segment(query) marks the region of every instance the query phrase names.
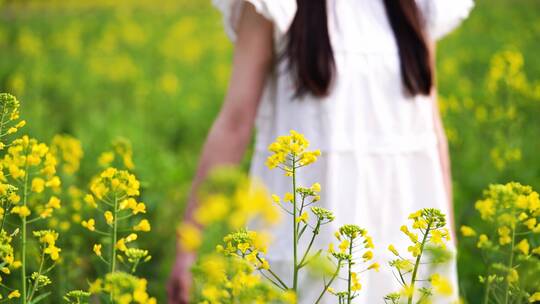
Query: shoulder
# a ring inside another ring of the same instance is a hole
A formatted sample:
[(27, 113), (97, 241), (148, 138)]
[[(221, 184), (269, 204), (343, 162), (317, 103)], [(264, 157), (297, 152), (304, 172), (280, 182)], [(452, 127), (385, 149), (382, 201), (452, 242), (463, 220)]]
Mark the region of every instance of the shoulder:
[(460, 25), (462, 21), (466, 19), (474, 6), (474, 0), (416, 0), (418, 6), (424, 17), (427, 31), (431, 38), (435, 40), (442, 38)]
[(296, 0), (212, 0), (213, 5), (222, 12), (225, 29), (229, 37), (234, 41), (236, 38), (236, 31), (241, 12), (244, 5), (249, 4), (253, 5), (256, 11), (274, 24), (275, 37), (283, 36), (288, 30), (296, 14), (297, 7)]

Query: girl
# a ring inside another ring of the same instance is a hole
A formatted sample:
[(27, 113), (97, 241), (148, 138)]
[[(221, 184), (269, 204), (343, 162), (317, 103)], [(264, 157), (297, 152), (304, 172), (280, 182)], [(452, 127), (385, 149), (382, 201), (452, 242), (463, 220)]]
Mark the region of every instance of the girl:
[[(265, 168), (266, 148), (277, 136), (286, 134), (292, 129), (304, 134), (311, 142), (311, 149), (321, 149), (322, 157), (315, 164), (301, 171), (297, 184), (307, 186), (318, 181), (323, 187), (321, 205), (333, 211), (337, 217), (332, 227), (325, 226), (319, 238), (320, 248), (331, 241), (333, 231), (343, 224), (354, 223), (366, 228), (373, 237), (376, 247), (374, 254), (383, 267), (380, 273), (361, 274), (362, 289), (357, 303), (383, 303), (385, 294), (401, 289), (385, 264), (393, 256), (386, 248), (392, 243), (402, 252), (407, 252), (408, 243), (396, 223), (404, 223), (410, 213), (425, 207), (439, 208), (449, 216), (450, 229), (453, 223), (451, 178), (447, 145), (436, 101), (434, 69), (435, 41), (456, 27), (468, 14), (473, 5), (472, 0), (214, 0), (214, 4), (223, 12), (227, 32), (235, 44), (232, 76), (224, 104), (208, 136), (193, 185), (193, 194), (209, 170), (219, 165), (239, 163), (256, 125), (256, 139), (250, 174), (265, 182), (271, 193), (282, 195), (291, 189), (288, 178)], [(275, 240), (268, 255), (268, 260), (281, 276), (290, 281), (291, 255), (290, 223), (286, 221), (274, 230)], [(194, 258), (180, 249), (169, 286), (169, 303), (186, 303), (189, 286), (189, 266)], [(299, 293), (300, 303), (312, 303), (321, 289), (308, 284), (309, 278), (301, 278)], [(440, 271), (453, 283), (454, 297), (435, 301), (448, 304), (457, 299), (457, 273), (454, 261)], [(192, 194), (184, 220), (190, 221), (195, 202)], [(336, 303), (329, 296), (324, 303)]]

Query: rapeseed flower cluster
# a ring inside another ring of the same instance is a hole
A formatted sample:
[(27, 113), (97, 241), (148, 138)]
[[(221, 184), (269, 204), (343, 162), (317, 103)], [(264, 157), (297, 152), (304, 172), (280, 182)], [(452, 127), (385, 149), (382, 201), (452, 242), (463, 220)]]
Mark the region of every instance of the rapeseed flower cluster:
[[(146, 281), (127, 275), (117, 275), (117, 261), (127, 265), (126, 269), (134, 274), (138, 265), (151, 259), (148, 251), (130, 246), (138, 237), (137, 233), (151, 231), (150, 222), (146, 219), (135, 219), (137, 215), (146, 213), (146, 205), (136, 200), (140, 191), (140, 184), (133, 174), (123, 170), (108, 168), (93, 180), (90, 186), (91, 193), (83, 197), (83, 193), (76, 184), (76, 176), (83, 153), (80, 141), (68, 135), (56, 135), (49, 146), (25, 135), (15, 137), (17, 133), (26, 123), (19, 119), (19, 101), (11, 94), (1, 93), (0, 98), (0, 184), (0, 279), (0, 300), (13, 302), (16, 298), (22, 303), (37, 303), (47, 298), (52, 293), (48, 290), (53, 284), (52, 278), (56, 278), (63, 270), (69, 278), (80, 278), (82, 272), (80, 252), (80, 234), (70, 233), (68, 238), (62, 238), (58, 232), (73, 232), (71, 223), (77, 223), (101, 237), (106, 236), (110, 254), (108, 258), (102, 256), (101, 243), (94, 244), (93, 250), (98, 257), (109, 266), (111, 276), (106, 276), (100, 289), (96, 283), (87, 290), (73, 290), (66, 293), (63, 298), (69, 303), (88, 303), (91, 295), (98, 291), (108, 293), (110, 303), (156, 303), (146, 292)], [(102, 210), (103, 220), (92, 218), (82, 220), (85, 209)], [(131, 152), (120, 149), (125, 163), (130, 164)], [(16, 288), (9, 287), (15, 280), (9, 277), (16, 275), (20, 281)], [(106, 232), (99, 229), (103, 221), (109, 228)], [(128, 291), (122, 290), (131, 283), (134, 287)], [(28, 239), (31, 234), (35, 237), (35, 243)], [(123, 237), (119, 236), (120, 232), (125, 233)]]
[(99, 156), (98, 163), (100, 166), (106, 168), (115, 165), (126, 168), (127, 170), (131, 170), (135, 169), (135, 165), (133, 161), (133, 152), (131, 144), (129, 141), (123, 138), (118, 138), (113, 142), (110, 150), (104, 152)]
[[(334, 234), (335, 238), (339, 245), (335, 248), (334, 243), (330, 243), (328, 250), (335, 260), (335, 270), (330, 278), (325, 285), (326, 290), (337, 297), (339, 303), (352, 303), (353, 299), (358, 296), (358, 292), (362, 289), (362, 285), (360, 281), (360, 274), (367, 271), (372, 270), (379, 271), (380, 265), (375, 262), (370, 261), (374, 258), (373, 250), (374, 246), (372, 238), (368, 235), (366, 230), (352, 224), (341, 226)], [(346, 275), (343, 277), (347, 284), (347, 290), (337, 290), (331, 286), (335, 279), (340, 277), (341, 268), (345, 269)], [(324, 294), (324, 291), (319, 297), (319, 301)]]
[(77, 294), (71, 294), (71, 297), (76, 299), (86, 298), (89, 292), (91, 294), (98, 294), (103, 293), (112, 295), (110, 299), (111, 303), (124, 304), (129, 304), (133, 303), (142, 304), (155, 304), (157, 303), (155, 298), (149, 296), (147, 292), (147, 280), (145, 279), (138, 278), (130, 274), (123, 272), (112, 272), (105, 275), (104, 279), (98, 279), (91, 283), (88, 293), (81, 293), (77, 291)]
[(486, 273), (479, 277), (485, 289), (484, 298), (486, 302), (500, 300), (500, 303), (535, 302), (540, 292), (540, 288), (534, 285), (530, 286), (523, 284), (531, 277), (537, 277), (539, 272), (528, 273), (527, 269), (536, 269), (540, 264), (540, 201), (539, 194), (529, 186), (525, 186), (515, 182), (491, 185), (484, 192), (484, 197), (476, 202), (475, 207), (481, 218), (486, 224), (486, 233), (481, 233), (469, 226), (462, 226), (460, 230), (464, 237), (474, 240), (477, 248), (483, 252), (487, 269)]
[[(388, 263), (392, 268), (395, 276), (402, 287), (400, 291), (389, 294), (384, 299), (386, 303), (391, 303), (395, 304), (404, 302), (409, 303), (428, 303), (433, 296), (437, 295), (446, 297), (454, 294), (454, 288), (448, 279), (437, 273), (430, 274), (429, 277), (421, 278), (421, 268), (425, 268), (430, 264), (436, 264), (446, 262), (445, 254), (446, 250), (446, 242), (450, 241), (450, 234), (446, 225), (446, 219), (444, 214), (439, 210), (431, 208), (425, 208), (417, 211), (409, 215), (409, 219), (413, 222), (410, 227), (406, 225), (401, 226), (400, 230), (409, 240), (411, 244), (407, 249), (410, 257), (400, 252), (393, 244), (389, 245), (388, 250), (396, 257)], [(431, 253), (431, 257), (427, 260), (426, 253)]]
[(279, 210), (271, 202), (270, 197), (265, 187), (259, 182), (252, 180), (251, 181), (245, 176), (232, 171), (230, 168), (221, 168), (211, 173), (209, 185), (213, 185), (221, 190), (226, 191), (228, 195), (212, 189), (207, 193), (201, 196), (201, 200), (197, 209), (194, 213), (194, 223), (183, 222), (179, 226), (177, 230), (180, 245), (186, 250), (193, 251), (197, 250), (202, 243), (202, 235), (201, 228), (221, 224), (226, 226), (228, 231), (234, 231), (246, 226), (249, 221), (259, 219), (265, 223), (270, 225), (279, 221), (280, 215)]
[[(53, 231), (43, 231), (33, 230), (43, 219), (50, 218), (54, 211), (61, 209), (61, 200), (54, 194), (60, 189), (61, 181), (57, 173), (57, 160), (47, 145), (25, 135), (13, 138), (20, 129), (27, 123), (19, 118), (20, 102), (12, 95), (5, 93), (0, 93), (0, 110), (2, 114), (0, 120), (0, 190), (1, 242), (4, 247), (2, 255), (4, 261), (2, 271), (6, 276), (11, 273), (10, 269), (20, 269), (20, 289), (14, 289), (1, 285), (8, 290), (7, 299), (21, 298), (22, 303), (30, 302), (39, 296), (45, 286), (49, 285), (50, 280), (46, 275), (47, 270), (59, 261), (61, 249), (57, 245), (58, 234)], [(28, 273), (28, 259), (35, 256), (30, 254), (28, 236), (32, 233), (38, 238), (41, 258), (36, 262), (41, 265), (38, 272)], [(15, 237), (20, 240), (21, 248), (14, 248), (11, 241)], [(15, 261), (14, 255), (20, 256), (21, 261)], [(13, 228), (12, 232), (7, 231)]]
[[(130, 271), (134, 273), (140, 263), (149, 261), (151, 257), (148, 251), (134, 247), (128, 247), (128, 245), (135, 242), (138, 238), (137, 232), (147, 232), (151, 230), (150, 222), (146, 219), (140, 219), (133, 225), (133, 220), (135, 216), (146, 213), (146, 205), (142, 202), (137, 201), (140, 191), (140, 183), (135, 176), (127, 171), (109, 167), (95, 177), (90, 186), (91, 194), (87, 194), (84, 199), (88, 204), (102, 213), (102, 221), (106, 229), (96, 228), (97, 221), (94, 217), (80, 222), (83, 227), (106, 238), (108, 243), (108, 254), (106, 258), (102, 252), (103, 245), (99, 243), (94, 244), (92, 248), (94, 254), (109, 267), (108, 275), (115, 279), (123, 277), (114, 275), (118, 272), (118, 263), (127, 264)], [(109, 300), (114, 301), (127, 301), (117, 297), (115, 284), (111, 283), (108, 288), (99, 289), (109, 292)], [(130, 299), (127, 295), (126, 299)]]
[[(322, 228), (336, 219), (331, 211), (317, 205), (321, 200), (321, 185), (317, 182), (308, 187), (296, 185), (297, 172), (301, 168), (314, 163), (321, 154), (318, 150), (308, 151), (309, 143), (300, 133), (291, 130), (290, 135), (278, 137), (268, 148), (270, 155), (267, 160), (267, 164), (270, 169), (279, 168), (291, 179), (291, 191), (280, 196), (276, 194), (268, 195), (258, 183), (249, 191), (233, 191), (231, 196), (220, 193), (212, 193), (204, 198), (195, 212), (195, 224), (183, 223), (179, 230), (179, 241), (184, 249), (196, 250), (202, 248), (209, 240), (206, 235), (213, 232), (204, 232), (198, 227), (203, 226), (207, 231), (218, 222), (217, 229), (227, 228), (233, 231), (226, 235), (213, 253), (201, 256), (194, 271), (196, 275), (196, 297), (199, 303), (230, 303), (241, 298), (245, 301), (259, 303), (275, 302), (280, 303), (295, 303), (299, 272), (309, 267), (317, 269), (323, 250), (314, 248), (316, 238), (320, 233)], [(350, 302), (361, 288), (360, 275), (364, 271), (380, 269), (376, 263), (367, 264), (362, 270), (357, 267), (356, 255), (360, 253), (363, 262), (367, 263), (373, 259), (373, 241), (366, 231), (355, 225), (345, 225), (335, 235), (341, 242), (342, 251), (327, 253), (337, 261), (321, 291), (317, 304), (327, 292), (331, 292)], [(267, 220), (275, 218), (273, 210), (270, 215), (258, 206), (269, 208), (277, 207), (290, 217), (293, 228), (291, 232), (293, 264), (291, 266), (292, 282), (285, 282), (273, 269), (265, 256), (270, 249), (267, 234), (260, 232), (250, 231), (237, 224), (247, 225), (246, 219), (252, 219), (254, 214), (262, 214)], [(348, 291), (336, 292), (330, 286), (344, 267), (348, 266)], [(234, 201), (241, 201), (244, 208), (234, 205)], [(303, 250), (300, 250), (300, 242), (304, 242)], [(231, 217), (236, 217), (242, 220), (233, 219), (231, 224)], [(257, 193), (252, 197), (247, 193)]]
[(296, 303), (296, 298), (294, 292), (288, 290), (282, 291), (269, 284), (269, 281), (257, 274), (256, 270), (252, 264), (246, 260), (234, 254), (224, 254), (217, 252), (205, 256), (200, 261), (195, 268), (194, 272), (199, 280), (196, 281), (197, 285), (198, 303), (204, 304), (219, 303), (284, 303), (291, 304)]
[(267, 148), (272, 154), (267, 158), (266, 165), (271, 169), (280, 168), (284, 171), (286, 175), (291, 176), (294, 172), (295, 169), (314, 163), (321, 154), (320, 150), (308, 151), (309, 143), (303, 135), (291, 129), (290, 135), (284, 136), (280, 136)]

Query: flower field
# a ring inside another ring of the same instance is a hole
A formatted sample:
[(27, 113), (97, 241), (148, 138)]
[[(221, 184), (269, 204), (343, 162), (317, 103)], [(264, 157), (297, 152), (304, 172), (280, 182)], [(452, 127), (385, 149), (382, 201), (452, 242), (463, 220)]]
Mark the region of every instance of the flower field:
[[(14, 109), (13, 99), (19, 101), (20, 115), (10, 115), (9, 129), (2, 126), (3, 184), (14, 186), (1, 189), (4, 227), (0, 242), (12, 244), (13, 254), (3, 255), (2, 285), (10, 289), (0, 289), (1, 301), (17, 303), (30, 295), (28, 303), (42, 295), (41, 303), (62, 303), (66, 295), (74, 302), (87, 296), (84, 292), (90, 287), (106, 301), (123, 293), (114, 288), (116, 282), (130, 282), (140, 301), (165, 303), (165, 286), (174, 255), (176, 230), (173, 224), (180, 217), (204, 137), (221, 103), (230, 71), (231, 46), (222, 29), (221, 17), (208, 1), (170, 0), (156, 1), (62, 0), (2, 0), (0, 20), (0, 91), (12, 94), (16, 99), (2, 97), (4, 110)], [(538, 258), (539, 235), (534, 233), (534, 192), (529, 188), (507, 183), (513, 181), (540, 190), (540, 122), (540, 59), (537, 54), (540, 44), (540, 3), (535, 0), (477, 0), (477, 6), (462, 28), (438, 44), (438, 80), (440, 103), (451, 148), (457, 223), (464, 235), (459, 240), (460, 292), (468, 303), (484, 303), (486, 287), (499, 291), (508, 289), (532, 292), (539, 273)], [(509, 256), (496, 254), (507, 249), (512, 253), (512, 265), (528, 265), (508, 269)], [(35, 151), (35, 159), (22, 158), (21, 151)], [(28, 241), (23, 252), (21, 239), (24, 225)], [(111, 192), (113, 180), (123, 186)], [(347, 230), (341, 234), (363, 238)], [(381, 271), (390, 270), (389, 265), (379, 265)], [(31, 172), (22, 168), (27, 164), (33, 166)], [(9, 167), (14, 164), (22, 173)], [(407, 219), (395, 219), (404, 224)], [(336, 241), (336, 253), (341, 242)]]

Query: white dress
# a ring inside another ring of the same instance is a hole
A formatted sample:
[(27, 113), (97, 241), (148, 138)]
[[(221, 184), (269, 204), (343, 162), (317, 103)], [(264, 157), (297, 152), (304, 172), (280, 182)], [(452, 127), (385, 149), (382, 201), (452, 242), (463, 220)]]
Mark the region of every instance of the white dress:
[[(311, 148), (321, 150), (322, 156), (315, 164), (301, 170), (297, 184), (307, 186), (318, 181), (322, 186), (320, 206), (331, 209), (337, 217), (331, 226), (323, 226), (317, 246), (325, 249), (333, 239), (333, 232), (341, 225), (351, 223), (366, 228), (373, 237), (375, 260), (381, 264), (380, 272), (369, 272), (360, 275), (361, 290), (354, 303), (384, 303), (383, 296), (400, 288), (387, 263), (393, 256), (386, 248), (392, 243), (402, 252), (407, 253), (408, 240), (399, 230), (401, 225), (409, 222), (408, 215), (421, 208), (430, 207), (437, 208), (448, 214), (449, 210), (438, 153), (432, 113), (433, 100), (426, 96), (406, 97), (403, 89), (397, 45), (381, 0), (327, 0), (329, 31), (336, 64), (337, 74), (330, 96), (320, 99), (309, 96), (293, 101), (294, 85), (283, 61), (267, 79), (256, 121), (257, 130), (255, 148), (250, 173), (264, 182), (271, 192), (280, 195), (291, 191), (290, 179), (277, 170), (269, 170), (264, 164), (268, 155), (267, 147), (277, 136), (286, 134), (292, 129), (304, 134), (311, 143)], [(243, 3), (251, 2), (259, 13), (274, 23), (274, 34), (276, 53), (284, 47), (286, 33), (296, 13), (296, 0), (212, 0), (223, 13), (227, 32), (234, 41), (237, 23)], [(417, 0), (430, 39), (436, 40), (452, 30), (466, 17), (473, 6), (472, 0)], [(275, 239), (268, 255), (271, 266), (291, 284), (290, 268), (292, 256), (291, 224), (288, 219), (273, 231)], [(312, 303), (321, 290), (322, 283), (315, 283), (303, 277), (300, 283), (300, 303)], [(440, 271), (450, 279), (457, 295), (457, 272), (455, 261)], [(337, 303), (336, 298), (326, 297), (324, 303)], [(434, 301), (438, 303), (452, 303), (455, 298)]]

